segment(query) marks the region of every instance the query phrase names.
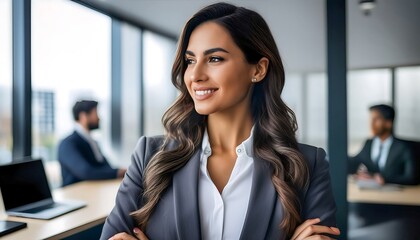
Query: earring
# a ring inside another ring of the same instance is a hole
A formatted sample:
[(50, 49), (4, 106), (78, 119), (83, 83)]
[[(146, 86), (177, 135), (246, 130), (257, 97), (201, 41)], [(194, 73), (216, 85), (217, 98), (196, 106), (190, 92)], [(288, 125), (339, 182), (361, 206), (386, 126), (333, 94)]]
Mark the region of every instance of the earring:
[(258, 82), (257, 81), (257, 79), (256, 78), (252, 78), (251, 82), (252, 81), (254, 83)]

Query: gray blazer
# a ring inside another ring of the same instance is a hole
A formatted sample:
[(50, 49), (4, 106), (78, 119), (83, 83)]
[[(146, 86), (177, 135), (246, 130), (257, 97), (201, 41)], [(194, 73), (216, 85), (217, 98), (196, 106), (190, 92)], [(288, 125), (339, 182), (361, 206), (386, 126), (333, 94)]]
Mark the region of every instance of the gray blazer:
[[(174, 173), (172, 183), (163, 194), (161, 198), (149, 220), (145, 234), (152, 240), (176, 239), (189, 240), (196, 240), (201, 239), (198, 200), (198, 179), (201, 148), (199, 148), (185, 166)], [(254, 169), (250, 199), (245, 220), (240, 239), (285, 239), (287, 234), (278, 227), (283, 217), (283, 209), (271, 180), (271, 171), (269, 165), (262, 159), (254, 158)], [(141, 137), (132, 156), (132, 162), (120, 187), (116, 199), (116, 205), (106, 220), (100, 239), (106, 240), (115, 234), (121, 232), (131, 233), (136, 224), (129, 214), (142, 207), (143, 181), (143, 172), (150, 158), (156, 153), (163, 142), (163, 137), (157, 137), (151, 138)], [(324, 150), (307, 145), (299, 144), (300, 151), (307, 161), (310, 171), (310, 183), (307, 189), (301, 190), (300, 197), (302, 208), (301, 215), (303, 220), (320, 217), (322, 225), (331, 226), (336, 226), (335, 216), (336, 208), (330, 182), (329, 167)]]

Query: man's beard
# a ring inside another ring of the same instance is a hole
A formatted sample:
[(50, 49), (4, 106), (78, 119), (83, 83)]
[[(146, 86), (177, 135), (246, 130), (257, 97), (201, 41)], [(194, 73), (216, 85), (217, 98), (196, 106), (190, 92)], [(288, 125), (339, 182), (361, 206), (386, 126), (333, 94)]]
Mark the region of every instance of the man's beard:
[(392, 132), (392, 130), (385, 127), (384, 127), (382, 128), (378, 131), (378, 132), (376, 136), (382, 136), (388, 133)]
[(89, 130), (94, 130), (99, 128), (99, 123), (88, 123), (88, 126)]

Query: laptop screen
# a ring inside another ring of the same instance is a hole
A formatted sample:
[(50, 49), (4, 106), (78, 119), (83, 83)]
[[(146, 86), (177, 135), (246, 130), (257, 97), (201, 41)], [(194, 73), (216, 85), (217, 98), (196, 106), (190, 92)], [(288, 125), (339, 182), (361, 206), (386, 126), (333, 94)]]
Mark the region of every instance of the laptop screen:
[(52, 198), (48, 182), (44, 169), (43, 164), (41, 160), (35, 160), (31, 161), (28, 161), (4, 165), (0, 165), (0, 187), (3, 198), (5, 209), (7, 210), (43, 200)]

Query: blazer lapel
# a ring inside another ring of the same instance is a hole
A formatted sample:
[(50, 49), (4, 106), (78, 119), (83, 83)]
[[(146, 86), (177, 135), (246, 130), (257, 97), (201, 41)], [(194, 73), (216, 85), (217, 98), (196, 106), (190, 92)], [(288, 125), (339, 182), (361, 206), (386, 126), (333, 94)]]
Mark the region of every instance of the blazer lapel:
[(268, 164), (262, 160), (254, 157), (254, 170), (251, 191), (247, 212), (240, 239), (242, 240), (249, 239), (265, 239), (266, 235), (269, 231), (271, 217), (276, 204), (277, 194), (271, 180), (271, 170)]
[(398, 157), (399, 149), (398, 149), (399, 147), (398, 142), (397, 144), (395, 137), (394, 139), (389, 150), (389, 151), (386, 162), (384, 168), (383, 172), (387, 172), (389, 167), (387, 166), (391, 166), (393, 161), (395, 161)]
[(178, 235), (178, 239), (201, 239), (201, 233), (198, 202), (198, 181), (200, 158), (201, 150), (197, 150), (193, 155), (191, 159), (187, 162), (185, 166), (178, 170), (173, 177), (173, 191), (174, 205), (175, 223)]

